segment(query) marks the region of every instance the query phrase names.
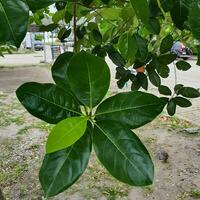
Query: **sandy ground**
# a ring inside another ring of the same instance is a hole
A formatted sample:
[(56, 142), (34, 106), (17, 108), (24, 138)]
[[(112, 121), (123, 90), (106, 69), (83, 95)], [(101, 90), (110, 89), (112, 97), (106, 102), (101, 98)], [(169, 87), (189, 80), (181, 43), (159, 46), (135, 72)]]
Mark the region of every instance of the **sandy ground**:
[[(120, 183), (111, 177), (93, 155), (90, 161), (88, 168), (84, 174), (75, 185), (65, 192), (52, 199), (53, 200), (162, 200), (191, 200), (200, 198), (200, 132), (191, 135), (183, 129), (194, 126), (188, 122), (174, 117), (170, 118), (165, 116), (161, 116), (154, 122), (134, 131), (141, 139), (145, 143), (151, 154), (155, 164), (156, 173), (153, 186), (142, 188), (135, 188)], [(42, 191), (38, 179), (38, 171), (41, 164), (44, 153), (44, 146), (48, 133), (53, 127), (29, 115), (19, 103), (13, 93), (2, 93), (0, 96), (0, 109), (1, 113), (0, 124), (0, 147), (1, 151), (0, 158), (0, 187), (3, 192), (5, 199), (12, 200), (23, 200), (42, 199)], [(169, 158), (166, 163), (159, 160), (156, 155), (160, 150), (164, 150), (168, 152)]]
[[(144, 127), (135, 131), (146, 145), (150, 152), (154, 161), (156, 171), (155, 180), (153, 186), (142, 188), (134, 188), (118, 182), (110, 176), (93, 155), (88, 168), (84, 174), (77, 183), (67, 191), (51, 199), (56, 200), (189, 200), (200, 199), (200, 132), (191, 135), (184, 129), (198, 126), (187, 121), (181, 120), (175, 117), (169, 118), (162, 115), (160, 118)], [(18, 66), (18, 68), (4, 68), (0, 69), (0, 162), (0, 187), (5, 198), (9, 200), (31, 200), (42, 199), (42, 193), (38, 178), (38, 172), (44, 153), (44, 144), (48, 134), (52, 127), (44, 122), (36, 119), (27, 113), (17, 100), (14, 93), (15, 89), (23, 83), (29, 81), (48, 82), (52, 82), (51, 74), (49, 69), (45, 67), (34, 67), (22, 68)], [(186, 76), (178, 75), (184, 84), (199, 88), (200, 83), (199, 80), (200, 74), (197, 66), (191, 61), (194, 66)], [(156, 155), (160, 150), (164, 150), (168, 152), (169, 158), (166, 163), (157, 159)], [(119, 92), (116, 86), (116, 82), (114, 79), (114, 66), (111, 65), (112, 77), (111, 92)], [(197, 106), (192, 110), (188, 111), (192, 115), (188, 117), (193, 119), (195, 115), (198, 116), (199, 112), (198, 108), (199, 104), (196, 99), (193, 103)], [(170, 75), (168, 84), (173, 87), (173, 76)], [(129, 90), (130, 86), (123, 91)], [(155, 91), (152, 87), (150, 91)]]

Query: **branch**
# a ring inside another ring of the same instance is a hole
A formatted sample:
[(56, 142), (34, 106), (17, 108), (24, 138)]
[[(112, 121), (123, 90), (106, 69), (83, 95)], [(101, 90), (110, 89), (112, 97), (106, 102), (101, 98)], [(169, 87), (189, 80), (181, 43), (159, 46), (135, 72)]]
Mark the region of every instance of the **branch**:
[(77, 27), (76, 22), (77, 24), (76, 18), (77, 4), (76, 0), (74, 0), (73, 9), (73, 25), (74, 39), (74, 44), (73, 49), (74, 47), (73, 51), (74, 49), (74, 53), (78, 52), (77, 51), (77, 38), (76, 34), (77, 30)]

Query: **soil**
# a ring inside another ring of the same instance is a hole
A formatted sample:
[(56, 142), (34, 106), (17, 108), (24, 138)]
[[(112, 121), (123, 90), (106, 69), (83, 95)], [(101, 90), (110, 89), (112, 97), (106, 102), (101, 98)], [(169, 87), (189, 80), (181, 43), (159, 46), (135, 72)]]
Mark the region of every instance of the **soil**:
[[(131, 187), (119, 182), (109, 175), (96, 158), (94, 152), (87, 169), (83, 176), (71, 188), (59, 195), (50, 199), (55, 200), (189, 200), (200, 199), (200, 133), (190, 134), (183, 130), (196, 127), (187, 121), (181, 120), (175, 117), (168, 117), (162, 114), (154, 122), (134, 131), (141, 139), (149, 150), (155, 165), (155, 180), (152, 186), (140, 188)], [(38, 173), (44, 153), (44, 145), (52, 126), (33, 117), (23, 108), (15, 97), (14, 90), (18, 85), (32, 77), (32, 81), (46, 82), (51, 81), (51, 77), (42, 69), (34, 68), (30, 69), (29, 75), (23, 71), (16, 70), (9, 74), (8, 83), (5, 82), (6, 78), (5, 73), (9, 73), (7, 69), (3, 69), (0, 73), (0, 82), (4, 77), (4, 85), (1, 84), (0, 99), (0, 189), (5, 199), (12, 200), (35, 200), (43, 199), (41, 187), (38, 178)], [(156, 155), (162, 150), (166, 151), (169, 155), (167, 162), (159, 161)], [(25, 78), (18, 79), (19, 73), (23, 73)], [(0, 192), (0, 200), (3, 199)]]

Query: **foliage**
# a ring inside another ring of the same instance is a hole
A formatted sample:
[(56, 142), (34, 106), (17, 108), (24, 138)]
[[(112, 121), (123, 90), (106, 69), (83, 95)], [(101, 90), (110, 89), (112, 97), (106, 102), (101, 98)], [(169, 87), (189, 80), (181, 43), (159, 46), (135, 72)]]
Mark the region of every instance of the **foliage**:
[[(87, 166), (91, 151), (92, 144), (100, 161), (111, 174), (120, 181), (131, 185), (142, 186), (151, 184), (154, 176), (154, 167), (148, 152), (135, 133), (130, 130), (142, 126), (151, 121), (162, 112), (166, 104), (169, 115), (174, 115), (177, 106), (184, 107), (192, 106), (188, 98), (198, 98), (200, 94), (197, 89), (175, 83), (173, 91), (169, 87), (162, 84), (162, 79), (168, 78), (170, 71), (169, 65), (173, 62), (175, 70), (187, 71), (192, 67), (185, 61), (174, 62), (178, 56), (170, 52), (174, 41), (181, 38), (185, 33), (192, 35), (199, 43), (199, 1), (178, 0), (167, 3), (163, 0), (119, 1), (105, 0), (97, 1), (73, 0), (75, 1), (40, 0), (38, 4), (35, 0), (26, 0), (10, 1), (0, 0), (0, 25), (4, 31), (0, 33), (0, 42), (14, 45), (18, 48), (27, 31), (29, 9), (33, 12), (30, 18), (30, 23), (34, 21), (40, 26), (40, 30), (47, 31), (58, 30), (58, 37), (63, 43), (73, 32), (74, 38), (74, 53), (66, 52), (58, 57), (52, 68), (52, 76), (56, 84), (43, 84), (32, 82), (23, 84), (16, 92), (19, 100), (32, 115), (47, 122), (55, 125), (48, 138), (46, 148), (46, 154), (40, 172), (40, 180), (46, 197), (54, 196), (71, 186), (81, 175)], [(105, 60), (107, 55), (116, 66), (116, 76), (118, 87), (122, 88), (129, 79), (132, 83), (131, 91), (126, 93), (120, 93), (105, 100), (103, 100), (109, 88), (110, 80), (110, 72)], [(46, 6), (56, 3), (57, 12), (52, 17), (52, 23), (43, 25), (42, 20), (46, 15), (51, 15)], [(141, 88), (148, 90), (149, 83), (158, 88), (159, 93), (164, 96), (160, 98), (148, 93), (137, 91)], [(198, 45), (196, 52), (200, 52)], [(178, 36), (180, 32), (182, 36)]]

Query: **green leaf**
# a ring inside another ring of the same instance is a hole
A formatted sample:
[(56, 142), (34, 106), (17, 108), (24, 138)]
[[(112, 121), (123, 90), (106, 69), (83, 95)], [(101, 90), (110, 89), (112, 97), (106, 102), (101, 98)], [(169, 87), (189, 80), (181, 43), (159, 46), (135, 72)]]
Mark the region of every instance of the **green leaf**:
[(59, 23), (59, 20), (60, 22), (63, 18), (64, 20), (65, 14), (65, 9), (64, 9), (57, 11), (52, 17), (52, 19), (55, 24)]
[(82, 116), (80, 117), (73, 117), (63, 120), (56, 125), (52, 130), (48, 138), (46, 145), (46, 153), (53, 153), (53, 152), (61, 150), (70, 146), (73, 144), (82, 137), (86, 129), (87, 125), (87, 118)]
[(50, 24), (46, 26), (43, 25), (39, 27), (39, 31), (42, 32), (50, 32), (54, 30), (58, 27), (58, 24), (57, 24), (51, 23), (53, 24)]
[(125, 61), (121, 54), (111, 45), (107, 45), (106, 47), (106, 51), (107, 51), (109, 57), (116, 66), (121, 67), (125, 67), (126, 62)]
[(100, 32), (98, 30), (94, 29), (93, 28), (92, 32), (94, 40), (99, 43), (102, 43), (102, 36)]
[(138, 19), (140, 19), (144, 24), (148, 24), (150, 14), (149, 9), (148, 3), (147, 0), (131, 0), (131, 3), (134, 9)]
[(189, 5), (187, 4), (191, 1), (185, 0), (174, 0), (173, 3), (173, 7), (170, 12), (172, 19), (177, 28), (180, 28), (178, 29), (183, 30), (184, 28), (184, 24), (188, 17), (189, 9)]
[(26, 83), (21, 86), (17, 89), (16, 94), (19, 100), (22, 104), (27, 110), (29, 112), (34, 116), (45, 121), (49, 123), (55, 124), (64, 119), (68, 117), (76, 116), (81, 114), (79, 106), (72, 96), (70, 94), (54, 85), (55, 84), (43, 84), (32, 82), (28, 83)]
[(50, 5), (55, 3), (55, 2), (59, 0), (26, 0), (30, 8), (30, 10), (35, 11), (46, 7)]
[(130, 185), (137, 186), (143, 186), (152, 184), (153, 179), (154, 175), (154, 167), (148, 151), (139, 139), (130, 129), (123, 125), (117, 122), (104, 120), (105, 121), (98, 122), (95, 125), (93, 136), (94, 148), (97, 155), (102, 164), (103, 164), (110, 173), (113, 176), (119, 180)]
[(180, 84), (176, 84), (178, 85), (175, 85), (174, 90), (176, 94), (179, 94), (179, 92), (181, 89), (181, 87), (182, 89), (184, 85)]
[(159, 35), (161, 28), (159, 21), (157, 18), (151, 17), (149, 20), (148, 24), (146, 26), (149, 31), (154, 34)]
[(169, 76), (170, 70), (168, 66), (167, 65), (163, 65), (159, 64), (156, 66), (156, 69), (159, 75), (163, 78), (168, 78)]
[(111, 20), (118, 20), (120, 16), (121, 11), (122, 10), (116, 7), (110, 8), (105, 7), (107, 8), (102, 8), (96, 11), (99, 12), (104, 19)]
[(188, 99), (181, 97), (176, 97), (173, 99), (176, 104), (177, 105), (181, 107), (188, 107), (192, 106), (192, 104)]
[(69, 63), (72, 58), (74, 54), (73, 52), (66, 52), (60, 55), (59, 56), (54, 63), (51, 70), (52, 71), (52, 75), (53, 79), (57, 85), (61, 87), (66, 90), (69, 90), (70, 86), (69, 85), (69, 81), (67, 75), (67, 70), (69, 66)]
[(81, 51), (81, 52), (75, 55), (71, 60), (69, 64), (68, 71), (67, 73), (71, 88), (74, 93), (80, 102), (81, 102), (85, 105), (90, 107), (90, 109), (98, 105), (106, 94), (108, 90), (110, 82), (110, 72), (109, 68), (106, 63), (103, 59), (87, 53), (83, 51)]
[(170, 34), (166, 36), (162, 41), (160, 47), (160, 53), (162, 54), (166, 53), (170, 51), (173, 45), (173, 41), (174, 41), (172, 36)]
[(184, 61), (178, 61), (176, 64), (177, 69), (184, 71), (185, 71), (189, 70), (192, 66), (188, 63)]
[(152, 121), (155, 117), (161, 113), (165, 105), (165, 103), (157, 97), (151, 94), (146, 93), (138, 91), (133, 92), (121, 93), (120, 93), (107, 99), (98, 106), (96, 113), (96, 120), (113, 120), (127, 125), (131, 127), (132, 128), (136, 128), (141, 126), (147, 123)]
[(180, 94), (185, 97), (190, 98), (196, 98), (200, 97), (200, 93), (197, 89), (190, 87), (183, 87), (179, 90), (179, 94)]
[(190, 7), (188, 19), (190, 28), (193, 35), (196, 39), (200, 40), (200, 29), (199, 31), (200, 23), (200, 14), (199, 16), (200, 10), (200, 2), (196, 0), (197, 1), (193, 1), (190, 5)]
[(39, 175), (39, 177), (43, 190), (45, 194), (45, 197), (49, 197), (54, 196), (62, 192), (68, 188), (77, 181), (80, 176), (82, 175), (86, 168), (88, 163), (91, 151), (91, 140), (90, 135), (86, 132), (83, 137), (74, 144), (66, 149), (49, 154), (45, 155)]
[(150, 82), (155, 86), (158, 87), (161, 85), (161, 80), (159, 76), (156, 72), (155, 70), (151, 70), (147, 72), (149, 73), (148, 74)]
[(142, 37), (138, 34), (134, 34), (134, 36), (138, 49), (138, 51), (136, 55), (136, 59), (140, 61), (145, 61), (147, 59), (148, 53), (148, 44), (146, 39)]
[(58, 38), (61, 42), (65, 42), (65, 39), (69, 37), (71, 33), (71, 29), (62, 28), (59, 32), (58, 34)]
[(29, 11), (29, 9), (27, 5), (25, 0), (0, 0), (0, 25), (1, 29), (0, 34), (0, 43), (4, 44), (13, 45), (19, 48), (21, 43), (25, 37), (28, 25)]
[(158, 59), (159, 63), (162, 64), (167, 65), (171, 63), (175, 60), (176, 60), (177, 56), (178, 55), (174, 54), (168, 53), (170, 54), (164, 54), (159, 56)]
[(173, 116), (175, 114), (176, 110), (176, 104), (173, 99), (169, 101), (167, 107), (167, 111), (170, 116)]
[(171, 95), (172, 94), (171, 90), (166, 86), (162, 85), (161, 86), (160, 85), (158, 89), (160, 94), (167, 95)]
[(119, 50), (123, 57), (127, 59), (127, 60), (131, 59), (133, 60), (135, 56), (135, 55), (137, 52), (138, 48), (136, 44), (135, 38), (128, 33), (125, 33), (121, 35), (119, 39), (118, 46)]

